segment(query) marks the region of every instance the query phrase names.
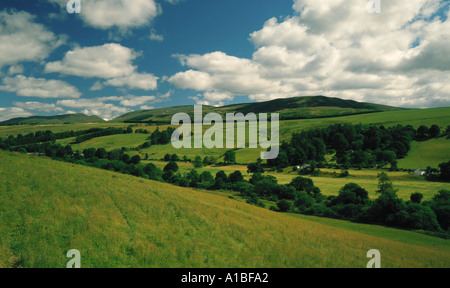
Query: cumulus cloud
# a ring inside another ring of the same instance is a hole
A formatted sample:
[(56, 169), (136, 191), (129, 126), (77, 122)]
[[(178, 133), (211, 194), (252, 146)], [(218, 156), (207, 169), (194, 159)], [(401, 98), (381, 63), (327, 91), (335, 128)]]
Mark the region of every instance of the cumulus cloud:
[(137, 73), (133, 73), (133, 74), (121, 77), (111, 79), (105, 82), (105, 85), (113, 86), (118, 87), (126, 87), (132, 89), (151, 90), (155, 90), (157, 87), (157, 82), (159, 78), (154, 76), (153, 74), (143, 73), (141, 74)]
[(58, 61), (47, 63), (44, 72), (51, 73), (55, 72), (67, 75), (71, 75), (90, 78), (90, 77), (105, 78), (105, 79), (124, 76), (132, 74), (136, 68), (132, 65), (132, 61), (139, 55), (133, 51), (133, 50), (116, 43), (108, 43), (101, 46), (79, 48), (75, 48), (74, 50), (67, 52), (62, 61)]
[(150, 37), (149, 35), (150, 40), (158, 41), (159, 42), (164, 41), (164, 36), (157, 34), (155, 30), (153, 28), (150, 33)]
[(23, 73), (24, 69), (23, 65), (12, 65), (14, 66), (10, 66), (10, 68), (8, 70), (8, 74), (12, 75), (21, 74)]
[[(161, 13), (161, 9), (154, 0), (113, 0), (90, 0), (88, 1), (81, 1), (82, 5), (82, 12), (79, 14), (81, 18), (86, 24), (95, 28), (106, 30), (115, 27), (123, 30), (150, 25), (153, 19)], [(49, 2), (59, 4), (62, 9), (66, 9), (67, 0), (48, 0)]]
[(125, 107), (117, 106), (113, 104), (109, 103), (105, 103), (98, 99), (77, 99), (75, 100), (72, 99), (68, 100), (58, 100), (56, 105), (62, 107), (75, 109), (79, 109), (81, 113), (90, 116), (94, 115), (100, 117), (105, 120), (110, 120), (119, 116), (125, 113), (132, 111), (131, 109)]
[(63, 112), (65, 111), (61, 107), (57, 107), (55, 104), (51, 104), (38, 102), (28, 101), (30, 102), (13, 102), (14, 106), (22, 108), (28, 110), (44, 112)]
[(133, 108), (144, 109), (153, 109), (148, 105), (158, 101), (158, 97), (154, 96), (145, 96), (128, 95), (124, 96), (112, 96), (93, 98), (72, 99), (58, 100), (55, 105), (56, 107), (74, 109), (87, 115), (96, 115), (106, 120), (110, 120), (126, 113), (133, 111)]
[(64, 37), (57, 36), (41, 24), (35, 22), (35, 17), (29, 13), (21, 11), (19, 12), (12, 11), (10, 12), (3, 10), (0, 14), (0, 68), (7, 65), (13, 65), (22, 62), (35, 62), (40, 61), (48, 57), (53, 50), (64, 43)]
[(17, 107), (0, 108), (0, 121), (3, 121), (8, 120), (13, 118), (24, 117), (28, 117), (34, 115), (29, 112), (24, 110), (24, 109)]
[(16, 93), (17, 96), (29, 97), (46, 98), (79, 98), (81, 95), (77, 88), (63, 81), (57, 80), (49, 80), (41, 78), (28, 77), (21, 75), (16, 75), (18, 76), (4, 78), (2, 81), (3, 85), (0, 85), (0, 91), (3, 91)]
[[(67, 52), (62, 60), (53, 62), (47, 63), (45, 69), (45, 73), (58, 73), (88, 78), (97, 78), (108, 79), (103, 85), (119, 87), (126, 87), (131, 89), (152, 90), (157, 89), (157, 82), (159, 78), (150, 73), (137, 73), (137, 68), (132, 62), (140, 55), (133, 50), (116, 43), (107, 43), (101, 46), (77, 48), (71, 51)], [(102, 83), (97, 82), (90, 88), (91, 91), (102, 90)]]
[(240, 58), (218, 51), (200, 55), (175, 55), (183, 66), (189, 67), (186, 71), (178, 72), (167, 79), (170, 83), (181, 89), (191, 89), (204, 93), (195, 97), (197, 102), (218, 103), (229, 100), (234, 96), (243, 95), (257, 101), (305, 95), (323, 95), (407, 107), (419, 107), (446, 106), (450, 105), (450, 91), (447, 86), (450, 63), (450, 21), (447, 1), (431, 0), (410, 1), (406, 0), (390, 1), (382, 1), (382, 14), (369, 14), (366, 9), (366, 2), (356, 1), (295, 0), (293, 6), (294, 14), (282, 20), (275, 18), (269, 19), (261, 29), (250, 34), (250, 39), (256, 48), (250, 59)]

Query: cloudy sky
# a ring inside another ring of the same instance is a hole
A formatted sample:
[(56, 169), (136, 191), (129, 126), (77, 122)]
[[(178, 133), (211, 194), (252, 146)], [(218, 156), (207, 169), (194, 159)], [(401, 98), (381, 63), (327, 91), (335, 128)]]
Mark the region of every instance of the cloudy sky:
[(381, 0), (381, 14), (367, 12), (367, 0), (113, 0), (81, 0), (81, 14), (68, 14), (66, 7), (68, 0), (0, 0), (0, 121), (16, 117), (36, 115), (53, 115), (78, 112), (110, 119), (134, 110), (193, 104), (218, 105), (309, 95), (323, 95), (403, 107), (421, 108), (450, 106), (450, 25), (448, 0)]

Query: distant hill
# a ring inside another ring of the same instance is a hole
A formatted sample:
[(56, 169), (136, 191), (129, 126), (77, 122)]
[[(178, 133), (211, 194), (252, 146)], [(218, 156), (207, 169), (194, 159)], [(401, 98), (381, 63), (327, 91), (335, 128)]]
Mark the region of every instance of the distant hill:
[(0, 122), (0, 126), (17, 125), (33, 125), (56, 124), (65, 124), (88, 123), (97, 123), (106, 122), (98, 116), (88, 116), (84, 114), (79, 113), (77, 114), (72, 114), (52, 116), (34, 116), (23, 118), (25, 117), (11, 119), (6, 121)]
[[(241, 112), (245, 114), (252, 112), (255, 113), (279, 113), (282, 120), (293, 119), (303, 119), (320, 118), (341, 116), (379, 112), (395, 111), (403, 109), (394, 107), (376, 104), (359, 102), (351, 100), (346, 100), (322, 96), (304, 96), (253, 103), (235, 104), (221, 107), (203, 106), (203, 113), (217, 112), (222, 115), (229, 113), (236, 113)], [(162, 124), (170, 122), (173, 115), (179, 112), (187, 113), (192, 116), (193, 114), (193, 105), (188, 106), (179, 106), (175, 107), (136, 111), (125, 114), (117, 118), (112, 120), (112, 122), (140, 123), (144, 122)]]

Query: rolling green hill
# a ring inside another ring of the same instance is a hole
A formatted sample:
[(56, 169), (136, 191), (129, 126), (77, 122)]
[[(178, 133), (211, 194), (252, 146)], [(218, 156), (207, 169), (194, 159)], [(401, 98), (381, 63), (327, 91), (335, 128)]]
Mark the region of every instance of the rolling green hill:
[(106, 121), (97, 116), (89, 116), (79, 113), (77, 114), (72, 114), (53, 116), (35, 116), (24, 118), (16, 118), (1, 122), (0, 121), (0, 126), (15, 125), (35, 125), (58, 124), (65, 124), (88, 123), (101, 123)]
[[(256, 113), (280, 113), (280, 119), (303, 119), (329, 117), (389, 111), (397, 111), (402, 109), (382, 105), (366, 103), (362, 103), (350, 100), (344, 100), (337, 98), (333, 98), (322, 96), (306, 96), (302, 97), (296, 97), (284, 99), (278, 99), (266, 102), (237, 104), (220, 107), (203, 106), (203, 113), (215, 112), (223, 115), (227, 113), (242, 113), (247, 114), (251, 112)], [(123, 115), (111, 121), (114, 122), (136, 122), (140, 123), (144, 122), (157, 123), (170, 123), (172, 116), (179, 112), (187, 113), (193, 117), (193, 106), (178, 106), (176, 107), (164, 108), (131, 112)]]
[(23, 155), (0, 151), (0, 267), (64, 267), (69, 260), (66, 256), (67, 250), (76, 249), (81, 251), (81, 267), (302, 267), (365, 267), (368, 261), (366, 254), (369, 249), (378, 249), (381, 253), (383, 267), (450, 267), (450, 241), (407, 231), (370, 225), (356, 224), (329, 219), (299, 218), (266, 210), (218, 195), (197, 190), (182, 188), (138, 178), (52, 160), (42, 157)]

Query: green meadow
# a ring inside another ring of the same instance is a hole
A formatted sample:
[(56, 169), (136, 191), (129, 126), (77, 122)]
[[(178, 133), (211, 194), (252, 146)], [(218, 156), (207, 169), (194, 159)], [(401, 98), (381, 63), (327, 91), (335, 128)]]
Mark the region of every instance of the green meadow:
[(12, 153), (1, 151), (0, 156), (0, 235), (0, 267), (64, 267), (69, 260), (65, 255), (69, 249), (78, 249), (81, 253), (81, 265), (86, 268), (91, 267), (349, 267), (364, 268), (369, 260), (366, 256), (367, 250), (378, 249), (381, 253), (383, 267), (450, 267), (450, 241), (409, 231), (346, 222), (287, 215), (252, 206), (223, 196), (114, 173), (52, 160), (42, 157)]
[(399, 168), (414, 169), (420, 168), (425, 170), (428, 167), (432, 167), (437, 168), (440, 163), (447, 159), (450, 159), (450, 139), (442, 138), (433, 139), (419, 142), (415, 141), (412, 142), (411, 149), (407, 157), (398, 161)]
[[(47, 158), (0, 151), (0, 267), (65, 267), (68, 260), (65, 254), (68, 250), (78, 249), (81, 253), (83, 267), (357, 267), (364, 268), (368, 260), (366, 256), (367, 251), (375, 248), (382, 252), (382, 267), (450, 267), (450, 241), (411, 231), (296, 214), (283, 214), (246, 204), (246, 200), (234, 192), (189, 189), (82, 166), (51, 160)], [(256, 161), (263, 149), (236, 149), (237, 165), (222, 165), (225, 148), (203, 149), (174, 149), (172, 145), (157, 145), (137, 151), (133, 149), (148, 141), (149, 134), (122, 134), (95, 138), (78, 144), (71, 144), (76, 138), (57, 140), (61, 145), (71, 145), (74, 151), (89, 148), (104, 148), (108, 151), (125, 147), (131, 156), (139, 154), (143, 160), (142, 164), (153, 163), (162, 170), (167, 163), (162, 160), (166, 154), (177, 154), (179, 158), (214, 157), (218, 164), (197, 169), (199, 172), (208, 171), (214, 175), (221, 170), (228, 174), (238, 170), (248, 179), (247, 164)], [(387, 172), (401, 198), (407, 201), (412, 193), (420, 191), (428, 201), (441, 189), (450, 190), (450, 183), (427, 181), (422, 177), (406, 171), (393, 172), (377, 169), (349, 170), (350, 175), (344, 178), (338, 177), (340, 170), (320, 169), (321, 173), (314, 177), (309, 176), (325, 196), (338, 195), (340, 189), (348, 183), (353, 182), (366, 189), (372, 199), (377, 198), (378, 181), (377, 176), (381, 171)], [(430, 126), (437, 123), (444, 130), (450, 123), (450, 107), (421, 110), (402, 110), (320, 119), (286, 120), (280, 122), (280, 139), (288, 142), (292, 133), (307, 129), (324, 127), (337, 123), (395, 125)], [(421, 142), (413, 141), (408, 156), (398, 161), (399, 168), (412, 169), (434, 167), (450, 158), (450, 140), (443, 137)], [(108, 123), (0, 126), (0, 137), (49, 130), (54, 132), (77, 131), (94, 128), (127, 127), (132, 124), (107, 122)], [(291, 167), (279, 172), (274, 171), (266, 173), (275, 176), (280, 184), (286, 184), (299, 175)], [(151, 133), (156, 129), (165, 130), (170, 125), (133, 124), (133, 130), (146, 129)], [(177, 162), (182, 174), (194, 169), (193, 163)], [(264, 200), (266, 208), (275, 204)], [(168, 112), (160, 110), (165, 117)]]

